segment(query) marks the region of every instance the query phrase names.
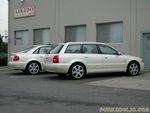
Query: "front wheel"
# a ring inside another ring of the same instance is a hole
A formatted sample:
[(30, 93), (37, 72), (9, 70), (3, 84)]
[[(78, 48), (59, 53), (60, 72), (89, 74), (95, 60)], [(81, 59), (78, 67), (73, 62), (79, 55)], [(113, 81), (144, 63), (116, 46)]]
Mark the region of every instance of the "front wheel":
[(135, 76), (139, 74), (140, 68), (139, 64), (135, 62), (131, 62), (128, 66), (127, 69), (127, 73), (132, 76)]
[(27, 65), (27, 70), (29, 74), (34, 75), (38, 74), (40, 70), (40, 65), (36, 62), (32, 62)]
[(74, 79), (79, 79), (83, 78), (86, 74), (86, 70), (84, 66), (81, 64), (77, 64), (79, 63), (72, 65), (70, 69), (70, 73), (69, 71), (71, 77)]

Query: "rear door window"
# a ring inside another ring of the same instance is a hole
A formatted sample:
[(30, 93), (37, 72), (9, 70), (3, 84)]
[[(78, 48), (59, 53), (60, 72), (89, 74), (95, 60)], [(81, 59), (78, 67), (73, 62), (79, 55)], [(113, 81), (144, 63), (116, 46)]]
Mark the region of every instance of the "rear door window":
[(84, 54), (99, 54), (99, 52), (97, 46), (98, 45), (92, 44), (84, 44), (83, 46), (83, 50), (82, 50)]

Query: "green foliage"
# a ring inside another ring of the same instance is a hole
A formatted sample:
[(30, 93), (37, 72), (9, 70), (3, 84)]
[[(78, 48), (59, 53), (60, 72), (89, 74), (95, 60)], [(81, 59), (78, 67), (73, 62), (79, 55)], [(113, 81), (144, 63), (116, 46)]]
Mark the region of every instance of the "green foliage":
[(7, 64), (7, 57), (0, 57), (0, 66), (6, 66)]
[(4, 66), (7, 65), (7, 48), (8, 44), (3, 42), (2, 40), (2, 36), (0, 34), (0, 66)]
[(7, 53), (7, 43), (0, 43), (0, 53)]
[(2, 38), (0, 34), (0, 45), (2, 42)]

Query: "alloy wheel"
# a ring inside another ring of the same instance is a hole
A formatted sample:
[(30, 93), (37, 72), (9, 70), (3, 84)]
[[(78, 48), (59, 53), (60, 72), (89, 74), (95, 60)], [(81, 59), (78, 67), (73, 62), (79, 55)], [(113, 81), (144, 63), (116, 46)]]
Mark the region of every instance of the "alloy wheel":
[(129, 74), (134, 76), (138, 74), (139, 72), (139, 65), (136, 63), (131, 63), (129, 66), (129, 70), (128, 68)]
[(28, 72), (33, 75), (38, 74), (40, 70), (40, 67), (38, 63), (34, 62), (33, 62), (29, 64), (28, 68)]
[(74, 79), (81, 79), (85, 74), (85, 70), (83, 66), (79, 64), (77, 64), (73, 66), (71, 70), (71, 74)]

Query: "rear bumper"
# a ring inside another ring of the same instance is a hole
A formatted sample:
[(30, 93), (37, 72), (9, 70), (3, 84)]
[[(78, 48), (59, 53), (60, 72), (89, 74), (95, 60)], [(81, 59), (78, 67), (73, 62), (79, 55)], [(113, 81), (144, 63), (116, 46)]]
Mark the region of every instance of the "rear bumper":
[(8, 66), (14, 69), (23, 70), (25, 70), (26, 66), (27, 65), (23, 62), (10, 62), (9, 61)]
[(144, 63), (142, 61), (140, 64), (140, 71), (143, 71), (144, 69)]

